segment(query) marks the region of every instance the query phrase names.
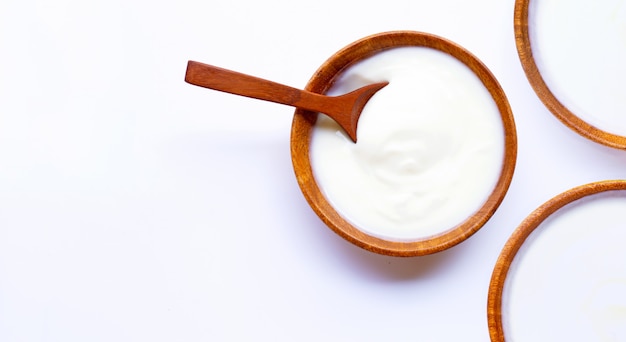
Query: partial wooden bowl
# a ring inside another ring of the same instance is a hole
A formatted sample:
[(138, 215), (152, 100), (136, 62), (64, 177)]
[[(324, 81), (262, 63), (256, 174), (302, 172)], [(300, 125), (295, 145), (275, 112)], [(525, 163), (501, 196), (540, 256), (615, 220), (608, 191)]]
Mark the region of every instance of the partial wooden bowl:
[[(585, 197), (605, 192), (619, 190), (626, 190), (626, 180), (611, 180), (607, 181), (597, 182), (580, 186), (567, 191), (553, 198), (542, 205), (529, 215), (516, 229), (508, 240), (503, 248), (494, 268), (489, 286), (487, 310), (489, 331), (492, 342), (505, 342), (505, 334), (502, 321), (502, 315), (503, 293), (508, 272), (516, 255), (526, 240), (536, 228), (558, 210), (571, 203)], [(541, 308), (537, 308), (537, 312), (541, 313)]]
[(303, 110), (296, 110), (292, 124), (291, 139), (291, 152), (293, 165), (296, 177), (302, 192), (311, 207), (326, 225), (343, 238), (356, 245), (369, 251), (385, 255), (405, 257), (430, 254), (450, 248), (465, 240), (481, 228), (495, 212), (506, 194), (513, 175), (516, 161), (517, 145), (516, 131), (513, 116), (505, 94), (496, 79), (483, 63), (462, 47), (441, 37), (425, 33), (410, 31), (394, 31), (373, 35), (354, 42), (330, 57), (316, 72), (306, 86), (307, 90), (318, 93), (325, 93), (344, 69), (357, 62), (384, 50), (406, 46), (421, 46), (436, 49), (451, 55), (468, 66), (480, 79), (493, 97), (501, 114), (505, 136), (505, 154), (500, 176), (494, 190), (481, 208), (459, 225), (439, 234), (427, 238), (409, 242), (389, 241), (366, 234), (345, 220), (325, 198), (315, 180), (309, 157), (309, 145), (312, 130), (317, 118), (317, 113)]
[(588, 123), (579, 117), (558, 100), (548, 86), (541, 74), (534, 58), (529, 31), (529, 4), (531, 0), (516, 0), (514, 12), (514, 22), (515, 40), (519, 56), (523, 69), (530, 84), (537, 95), (543, 103), (555, 117), (568, 127), (582, 136), (592, 141), (611, 147), (621, 149), (626, 149), (626, 137), (607, 132), (596, 127)]

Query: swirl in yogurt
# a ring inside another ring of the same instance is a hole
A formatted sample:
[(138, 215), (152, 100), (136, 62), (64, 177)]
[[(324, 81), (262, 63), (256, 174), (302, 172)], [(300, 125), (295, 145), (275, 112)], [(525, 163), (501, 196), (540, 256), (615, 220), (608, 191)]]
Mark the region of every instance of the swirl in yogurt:
[(461, 223), (482, 206), (493, 190), (500, 174), (504, 156), (504, 128), (496, 103), (478, 77), (464, 64), (448, 54), (427, 47), (399, 47), (379, 53), (352, 66), (344, 71), (329, 91), (328, 95), (339, 95), (371, 83), (386, 81), (391, 82), (371, 98), (361, 114), (358, 129), (358, 143), (353, 143), (334, 121), (323, 115), (319, 116), (311, 139), (310, 156), (315, 179), (327, 199), (347, 221), (368, 234), (390, 240), (409, 241), (427, 237), (450, 229)]

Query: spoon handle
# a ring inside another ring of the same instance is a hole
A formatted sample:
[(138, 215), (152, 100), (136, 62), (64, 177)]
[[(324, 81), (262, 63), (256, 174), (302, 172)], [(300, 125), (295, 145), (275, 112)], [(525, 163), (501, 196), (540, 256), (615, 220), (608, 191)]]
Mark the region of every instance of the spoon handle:
[(292, 106), (313, 111), (325, 112), (329, 103), (329, 97), (294, 88), (267, 80), (229, 70), (206, 64), (193, 61), (189, 61), (186, 72), (185, 81), (191, 84), (211, 89), (248, 97)]

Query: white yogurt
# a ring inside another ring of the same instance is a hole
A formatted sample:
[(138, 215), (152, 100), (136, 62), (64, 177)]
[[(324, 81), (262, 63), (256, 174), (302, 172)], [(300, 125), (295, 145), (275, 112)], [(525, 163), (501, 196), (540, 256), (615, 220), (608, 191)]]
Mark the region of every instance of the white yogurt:
[(610, 193), (597, 195), (573, 203), (561, 209), (537, 228), (523, 245), (511, 265), (504, 288), (502, 313), (504, 330), (507, 341), (525, 342), (550, 341), (626, 341), (626, 260), (624, 214), (626, 210), (626, 195), (623, 190)]
[(626, 77), (626, 0), (596, 0), (592, 1), (552, 0), (531, 0), (529, 7), (529, 30), (534, 59), (541, 74), (551, 91), (559, 101), (580, 118), (592, 125), (605, 131), (622, 136), (626, 135), (626, 94), (624, 84)]
[(366, 233), (389, 240), (406, 241), (427, 237), (450, 229), (461, 223), (482, 206), (494, 188), (500, 174), (504, 155), (504, 130), (500, 114), (493, 98), (478, 77), (464, 64), (448, 54), (426, 47), (400, 47), (377, 54), (345, 70), (328, 94), (338, 95), (372, 83), (386, 81), (391, 82), (371, 98), (361, 115), (357, 132), (358, 142), (354, 144), (337, 124), (321, 114), (312, 135), (310, 155), (314, 176), (326, 198), (347, 221)]

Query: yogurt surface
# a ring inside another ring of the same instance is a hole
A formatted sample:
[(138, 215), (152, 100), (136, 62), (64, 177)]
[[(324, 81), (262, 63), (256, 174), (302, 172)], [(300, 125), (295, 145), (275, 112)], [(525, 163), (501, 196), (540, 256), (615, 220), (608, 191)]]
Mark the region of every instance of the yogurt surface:
[(529, 31), (533, 56), (541, 75), (555, 97), (574, 114), (590, 124), (609, 133), (626, 136), (626, 99), (623, 82), (626, 77), (626, 12), (626, 0), (596, 0), (592, 1), (572, 0), (531, 0), (529, 4)]
[(373, 96), (365, 107), (359, 120), (357, 144), (353, 143), (335, 122), (321, 113), (312, 134), (310, 148), (310, 157), (315, 179), (324, 195), (342, 217), (359, 229), (371, 235), (390, 240), (409, 241), (428, 237), (451, 229), (464, 221), (482, 206), (495, 187), (501, 171), (504, 155), (504, 130), (500, 114), (493, 98), (478, 77), (464, 64), (448, 54), (427, 47), (400, 47), (381, 52), (350, 67), (344, 71), (327, 94), (339, 95), (371, 83), (389, 81), (388, 85)]
[(507, 341), (525, 342), (552, 341), (626, 341), (626, 250), (624, 246), (626, 231), (623, 218), (626, 211), (626, 191), (615, 191), (585, 198), (563, 207), (533, 231), (517, 254), (509, 270), (503, 293), (502, 309), (503, 327)]

